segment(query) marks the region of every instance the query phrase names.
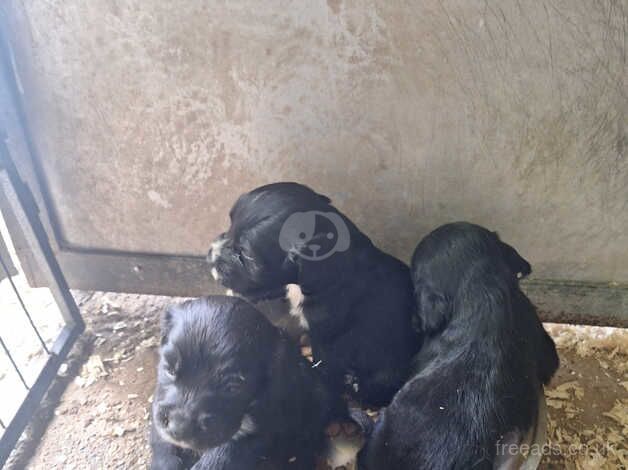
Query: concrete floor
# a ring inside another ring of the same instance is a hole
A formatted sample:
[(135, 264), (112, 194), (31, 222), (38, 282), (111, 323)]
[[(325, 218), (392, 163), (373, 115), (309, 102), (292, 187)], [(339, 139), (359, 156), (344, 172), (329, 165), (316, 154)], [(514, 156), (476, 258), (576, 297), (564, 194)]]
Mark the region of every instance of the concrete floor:
[[(87, 324), (87, 331), (73, 352), (64, 376), (60, 376), (44, 406), (6, 468), (13, 469), (139, 469), (147, 467), (150, 457), (147, 436), (150, 402), (153, 390), (159, 315), (166, 304), (177, 300), (170, 297), (74, 292)], [(610, 469), (627, 468), (628, 462), (628, 330), (605, 328), (547, 324), (548, 329), (556, 341), (561, 359), (561, 368), (546, 393), (549, 412), (548, 444), (544, 450), (542, 468), (593, 469)]]

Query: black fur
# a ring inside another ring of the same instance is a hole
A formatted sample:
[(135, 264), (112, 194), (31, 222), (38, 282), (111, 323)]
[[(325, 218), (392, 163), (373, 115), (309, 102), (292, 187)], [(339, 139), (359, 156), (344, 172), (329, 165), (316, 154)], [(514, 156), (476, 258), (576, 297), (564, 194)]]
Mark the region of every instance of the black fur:
[(496, 234), (476, 225), (455, 222), (438, 228), (421, 241), (415, 251), (411, 267), (418, 301), (417, 322), (427, 334), (423, 349), (415, 358), (415, 374), (395, 397), (390, 406), (383, 411), (366, 445), (358, 456), (360, 470), (475, 469), (492, 469), (498, 440), (510, 431), (524, 435), (535, 422), (538, 409), (538, 396), (541, 384), (546, 384), (557, 369), (559, 361), (554, 344), (538, 319), (535, 308), (519, 288), (517, 278), (531, 273), (530, 265), (511, 247), (501, 242)]
[(263, 315), (243, 300), (231, 297), (215, 296), (186, 302), (167, 311), (162, 320), (162, 339), (156, 391), (154, 395), (151, 440), (153, 456), (152, 469), (183, 469), (195, 464), (194, 469), (224, 470), (285, 469), (314, 470), (316, 457), (325, 447), (324, 427), (333, 419), (347, 416), (345, 405), (330, 394), (309, 362), (301, 356), (297, 347), (281, 331), (270, 324)]
[[(241, 196), (230, 211), (231, 225), (228, 231), (219, 237), (223, 245), (219, 256), (210, 251), (208, 258), (225, 286), (254, 301), (284, 295), (286, 284), (298, 284), (305, 297), (303, 311), (308, 323), (314, 359), (329, 384), (339, 392), (347, 392), (362, 403), (370, 405), (386, 405), (407, 377), (412, 356), (420, 348), (420, 336), (411, 328), (411, 316), (415, 306), (409, 270), (405, 264), (380, 250), (346, 217), (330, 204), (331, 200), (298, 183), (277, 183), (261, 187)], [(309, 260), (311, 241), (323, 252), (335, 248), (331, 241), (338, 242), (337, 251), (324, 259)], [(286, 229), (289, 220), (303, 225), (303, 231)], [(305, 214), (314, 212), (321, 215), (309, 220)], [(341, 230), (333, 224), (342, 224)]]

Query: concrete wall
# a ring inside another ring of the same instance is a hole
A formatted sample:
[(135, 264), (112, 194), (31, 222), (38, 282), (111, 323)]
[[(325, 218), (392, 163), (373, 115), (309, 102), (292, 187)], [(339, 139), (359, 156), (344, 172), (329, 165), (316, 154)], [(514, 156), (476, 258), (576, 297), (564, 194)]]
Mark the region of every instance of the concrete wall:
[(199, 1), (115, 0), (12, 0), (16, 24), (24, 25), (18, 62), (25, 93), (28, 117), (64, 245), (71, 247), (191, 255), (204, 254), (210, 240), (227, 226), (229, 208), (239, 193), (272, 180), (298, 180), (326, 194), (382, 247), (407, 260), (420, 236), (443, 222), (467, 218), (495, 229), (533, 263), (538, 278), (628, 282), (628, 199), (626, 46), (627, 8), (623, 0), (390, 1), (386, 0)]

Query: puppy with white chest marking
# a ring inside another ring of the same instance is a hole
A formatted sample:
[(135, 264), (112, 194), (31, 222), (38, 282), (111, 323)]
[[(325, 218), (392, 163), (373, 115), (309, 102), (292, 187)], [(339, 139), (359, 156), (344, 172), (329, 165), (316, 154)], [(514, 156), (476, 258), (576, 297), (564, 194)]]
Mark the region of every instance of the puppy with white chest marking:
[(301, 356), (298, 348), (281, 331), (270, 324), (263, 315), (241, 298), (214, 296), (187, 302), (169, 309), (162, 318), (162, 339), (156, 391), (154, 395), (151, 437), (152, 469), (261, 470), (314, 470), (317, 456), (326, 450), (325, 427), (334, 419), (347, 416), (345, 404), (328, 391), (309, 362)]
[(416, 248), (411, 267), (417, 298), (416, 322), (426, 333), (424, 346), (415, 359), (414, 376), (408, 381), (381, 415), (359, 456), (359, 470), (478, 469), (519, 468), (521, 456), (509, 446), (533, 442), (543, 446), (544, 424), (542, 386), (548, 382), (558, 367), (559, 361), (553, 341), (544, 329), (532, 304), (519, 288), (518, 279), (531, 273), (530, 265), (510, 246), (502, 242), (495, 233), (468, 222), (443, 225), (425, 237)]
[(222, 284), (252, 301), (279, 297), (287, 294), (293, 299), (291, 313), (300, 317), (301, 324), (308, 329), (315, 363), (331, 386), (339, 392), (346, 392), (364, 404), (378, 406), (387, 404), (406, 379), (411, 359), (420, 346), (420, 335), (411, 327), (411, 316), (415, 306), (409, 269), (405, 264), (375, 247), (369, 238), (331, 204), (329, 199), (298, 183), (276, 183), (258, 188), (241, 196), (230, 211), (231, 227), (214, 242), (208, 254), (210, 269)]

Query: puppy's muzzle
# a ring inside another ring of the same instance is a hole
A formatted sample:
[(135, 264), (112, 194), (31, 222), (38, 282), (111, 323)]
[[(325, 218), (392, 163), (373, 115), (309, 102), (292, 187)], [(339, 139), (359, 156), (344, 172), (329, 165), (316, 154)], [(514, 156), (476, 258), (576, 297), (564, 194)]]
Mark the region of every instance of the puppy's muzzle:
[(210, 264), (214, 264), (220, 257), (222, 252), (223, 247), (228, 240), (222, 234), (218, 239), (211, 244), (207, 254), (206, 259)]
[(226, 244), (227, 240), (223, 234), (219, 236), (217, 240), (212, 243), (208, 251), (206, 258), (207, 261), (211, 267), (211, 272), (212, 276), (216, 281), (220, 281), (222, 277), (219, 272), (216, 266), (216, 262), (220, 259), (224, 245)]
[(158, 413), (158, 417), (160, 424), (169, 437), (176, 441), (182, 441), (191, 434), (189, 422), (189, 418), (185, 416), (181, 412), (169, 407), (160, 407)]
[(216, 424), (216, 420), (213, 414), (207, 413), (201, 413), (196, 420), (192, 418), (183, 411), (164, 406), (159, 409), (158, 414), (158, 418), (161, 426), (166, 434), (170, 437), (172, 441), (176, 441), (179, 445), (194, 436), (198, 431), (207, 432)]

